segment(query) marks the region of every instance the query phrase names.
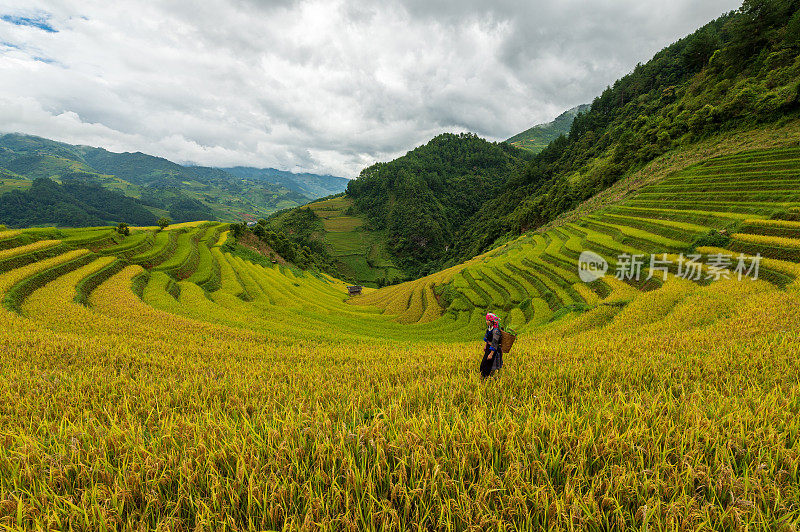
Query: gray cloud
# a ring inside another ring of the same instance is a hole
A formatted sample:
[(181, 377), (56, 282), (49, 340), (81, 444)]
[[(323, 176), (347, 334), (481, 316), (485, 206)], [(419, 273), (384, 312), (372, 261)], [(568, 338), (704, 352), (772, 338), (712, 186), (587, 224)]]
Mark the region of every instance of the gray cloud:
[(243, 164), (333, 173), (353, 177), (366, 165), (401, 154), (441, 132), (470, 130), (495, 141), (552, 118), (568, 107), (591, 101), (604, 87), (665, 46), (726, 11), (738, 8), (738, 0), (650, 2), (640, 0), (493, 1), (434, 2), (418, 0), (375, 2), (304, 0), (208, 0), (204, 3), (128, 1), (29, 0), (24, 3), (0, 1), (0, 130), (32, 133), (69, 142), (97, 145), (120, 151), (141, 150), (178, 161), (217, 165)]

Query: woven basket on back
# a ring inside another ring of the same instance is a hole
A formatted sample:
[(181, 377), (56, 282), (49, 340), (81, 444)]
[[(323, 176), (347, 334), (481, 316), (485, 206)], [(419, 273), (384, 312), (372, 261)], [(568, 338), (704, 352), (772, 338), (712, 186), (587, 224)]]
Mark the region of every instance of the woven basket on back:
[(510, 352), (514, 342), (516, 339), (516, 334), (505, 330), (501, 330), (501, 348), (503, 353), (505, 354)]

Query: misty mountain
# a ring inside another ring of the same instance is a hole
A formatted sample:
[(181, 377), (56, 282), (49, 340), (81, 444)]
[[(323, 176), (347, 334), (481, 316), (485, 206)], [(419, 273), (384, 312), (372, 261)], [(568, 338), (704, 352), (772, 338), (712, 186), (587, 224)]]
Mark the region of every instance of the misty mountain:
[(244, 179), (263, 181), (282, 185), (293, 191), (314, 199), (344, 192), (350, 179), (328, 175), (321, 175), (306, 173), (295, 173), (269, 168), (238, 167), (222, 168), (221, 170)]

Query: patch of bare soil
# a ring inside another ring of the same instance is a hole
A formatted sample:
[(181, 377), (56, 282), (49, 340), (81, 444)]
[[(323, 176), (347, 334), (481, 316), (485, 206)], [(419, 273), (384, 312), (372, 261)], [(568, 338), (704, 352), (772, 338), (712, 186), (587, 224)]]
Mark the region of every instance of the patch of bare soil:
[(247, 248), (257, 252), (267, 258), (272, 258), (271, 253), (273, 253), (275, 262), (280, 265), (288, 265), (289, 263), (269, 246), (256, 236), (250, 232), (247, 232), (238, 239), (237, 242)]

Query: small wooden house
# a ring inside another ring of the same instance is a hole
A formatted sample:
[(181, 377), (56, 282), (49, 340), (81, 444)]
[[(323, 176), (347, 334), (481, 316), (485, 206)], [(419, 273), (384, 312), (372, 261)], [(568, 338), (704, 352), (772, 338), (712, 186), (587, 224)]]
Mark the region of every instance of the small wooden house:
[(350, 296), (359, 295), (361, 294), (362, 290), (362, 286), (348, 286), (347, 288)]

